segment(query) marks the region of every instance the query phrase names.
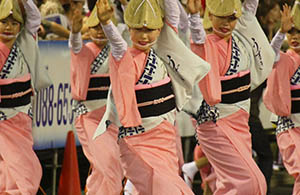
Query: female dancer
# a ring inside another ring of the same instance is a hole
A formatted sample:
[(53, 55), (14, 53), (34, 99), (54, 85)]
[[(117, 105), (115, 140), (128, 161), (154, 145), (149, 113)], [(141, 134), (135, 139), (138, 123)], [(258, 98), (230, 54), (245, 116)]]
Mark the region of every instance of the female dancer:
[(112, 126), (100, 137), (95, 140), (92, 139), (96, 129), (103, 116), (106, 109), (106, 100), (110, 83), (108, 63), (108, 58), (110, 50), (110, 45), (103, 31), (97, 16), (97, 7), (95, 6), (86, 23), (89, 29), (89, 34), (92, 41), (84, 45), (81, 36), (81, 30), (83, 25), (81, 12), (82, 10), (82, 4), (73, 2), (73, 11), (72, 32), (69, 41), (71, 48), (71, 76), (72, 96), (77, 102), (75, 109), (77, 115), (75, 125), (78, 137), (83, 149), (85, 155), (91, 164), (92, 170), (91, 174), (87, 179), (87, 194), (104, 194), (119, 195), (122, 190), (122, 186), (123, 172), (121, 167), (119, 149), (116, 141), (117, 139), (118, 129)]
[(189, 9), (192, 14), (191, 21), (191, 30), (193, 42), (191, 46), (192, 50), (211, 64), (212, 68), (208, 74), (199, 84), (204, 100), (198, 111), (197, 116), (198, 123), (197, 134), (200, 145), (203, 151), (214, 170), (217, 178), (215, 195), (243, 194), (252, 195), (262, 195), (266, 194), (266, 183), (263, 175), (252, 158), (251, 141), (251, 136), (249, 132), (248, 122), (250, 102), (249, 93), (258, 86), (265, 80), (271, 70), (275, 57), (266, 37), (260, 27), (255, 17), (256, 8), (258, 4), (258, 0), (245, 0), (243, 6), (243, 12), (240, 0), (212, 0), (206, 1), (206, 7), (213, 31), (210, 35), (205, 36), (205, 32), (202, 26), (195, 1), (191, 0), (189, 4)]
[(112, 54), (110, 60), (111, 91), (109, 93), (107, 110), (100, 124), (95, 136), (102, 136), (103, 127), (115, 124), (119, 126), (119, 142), (122, 164), (126, 177), (130, 179), (139, 194), (145, 195), (160, 194), (168, 195), (175, 194), (193, 194), (178, 174), (178, 160), (176, 148), (176, 134), (174, 125), (176, 108), (181, 109), (185, 102), (190, 98), (193, 86), (208, 72), (209, 65), (190, 51), (181, 41), (176, 34), (180, 11), (177, 2), (173, 0), (164, 0), (165, 26), (163, 20), (163, 10), (157, 0), (131, 0), (125, 11), (125, 21), (129, 28), (133, 47), (128, 48), (126, 43), (118, 33), (110, 20), (112, 13), (112, 9), (106, 0), (102, 0), (97, 3), (99, 17), (105, 33), (112, 45)]
[[(48, 86), (51, 83), (47, 74), (46, 67), (42, 67), (39, 58), (39, 51), (36, 42), (37, 33), (41, 20), (39, 11), (32, 0), (23, 0), (23, 5), (21, 1), (13, 0), (2, 0), (0, 3), (0, 89), (1, 93), (0, 98), (0, 188), (0, 194), (10, 194), (15, 195), (19, 194), (30, 195), (37, 193), (42, 175), (42, 170), (38, 159), (33, 149), (32, 124), (31, 99), (33, 92)], [(22, 12), (20, 6), (23, 6), (26, 13), (26, 18)]]
[[(276, 130), (276, 136), (279, 149), (283, 159), (283, 162), (289, 174), (295, 178), (293, 193), (295, 195), (300, 193), (300, 123), (300, 95), (299, 91), (300, 87), (300, 1), (296, 0), (291, 14), (291, 8), (286, 5), (283, 8), (280, 31), (274, 37), (271, 44), (277, 55), (277, 61), (274, 65), (272, 72), (267, 81), (267, 88), (264, 97), (264, 102), (266, 106), (270, 111), (278, 116), (278, 120)], [(287, 34), (288, 45), (290, 47), (286, 53), (280, 53), (280, 49), (285, 37)]]

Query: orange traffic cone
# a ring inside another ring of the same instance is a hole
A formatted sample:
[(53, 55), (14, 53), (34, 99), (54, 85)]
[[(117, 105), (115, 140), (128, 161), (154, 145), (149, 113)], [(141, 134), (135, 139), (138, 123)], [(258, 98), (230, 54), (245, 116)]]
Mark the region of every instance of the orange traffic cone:
[(80, 179), (79, 174), (76, 145), (75, 142), (75, 137), (73, 131), (69, 131), (67, 137), (66, 145), (64, 153), (64, 157), (62, 167), (62, 169), (59, 182), (58, 195), (81, 195)]

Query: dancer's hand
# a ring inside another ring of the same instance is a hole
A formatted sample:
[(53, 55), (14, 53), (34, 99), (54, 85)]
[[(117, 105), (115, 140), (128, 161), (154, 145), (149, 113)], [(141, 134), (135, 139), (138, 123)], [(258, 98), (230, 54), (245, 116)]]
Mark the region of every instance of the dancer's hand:
[(98, 0), (96, 5), (97, 7), (97, 12), (98, 18), (101, 24), (104, 25), (108, 24), (111, 20), (111, 19), (113, 16), (114, 12), (113, 7), (109, 4), (108, 0)]
[(82, 7), (82, 5), (78, 3), (79, 4), (74, 4), (72, 5), (72, 9), (71, 9), (73, 13), (72, 22), (72, 33), (77, 33), (81, 31), (83, 24)]
[(187, 6), (188, 12), (192, 14), (196, 14), (196, 13), (200, 12), (201, 6), (201, 0), (188, 0)]
[(293, 20), (291, 14), (291, 7), (286, 4), (283, 7), (283, 11), (281, 11), (281, 25), (280, 32), (283, 33), (287, 33), (291, 28), (292, 30), (293, 24)]

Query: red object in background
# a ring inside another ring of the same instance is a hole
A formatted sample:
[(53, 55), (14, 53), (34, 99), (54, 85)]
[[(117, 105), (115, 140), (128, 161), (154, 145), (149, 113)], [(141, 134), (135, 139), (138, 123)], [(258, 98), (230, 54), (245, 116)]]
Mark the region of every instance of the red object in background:
[(75, 138), (73, 131), (69, 131), (67, 137), (66, 146), (64, 152), (64, 157), (62, 167), (62, 169), (59, 182), (58, 195), (81, 195), (80, 179), (79, 175), (78, 162)]
[(201, 0), (201, 4), (204, 11), (206, 7), (206, 0)]

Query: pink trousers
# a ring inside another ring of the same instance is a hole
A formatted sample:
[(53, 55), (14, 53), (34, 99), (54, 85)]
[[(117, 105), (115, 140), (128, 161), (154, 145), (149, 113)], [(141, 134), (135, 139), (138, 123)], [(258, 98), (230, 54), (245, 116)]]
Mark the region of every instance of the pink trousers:
[[(202, 180), (202, 189), (205, 185), (205, 183), (207, 183), (209, 187), (212, 192), (216, 191), (216, 175), (214, 171), (214, 170), (209, 163), (208, 164), (199, 170), (200, 171), (200, 175)], [(205, 157), (205, 156), (199, 145), (196, 145), (194, 151), (194, 159), (195, 161), (201, 158)]]
[(182, 146), (181, 137), (179, 133), (178, 127), (176, 124), (175, 128), (176, 138), (176, 145), (178, 160), (179, 171), (179, 175), (183, 174), (182, 173), (181, 167), (182, 167), (184, 163), (184, 159), (183, 155)]
[(256, 164), (252, 157), (251, 142), (251, 134), (249, 133), (248, 120), (249, 114), (243, 110), (239, 110), (239, 111), (227, 117), (218, 120), (216, 124), (212, 122), (208, 122), (198, 125), (197, 132), (200, 145), (205, 155), (214, 169), (217, 178), (215, 195), (240, 195), (244, 194), (249, 195), (265, 195), (267, 190), (265, 178)]
[(78, 137), (83, 149), (85, 155), (89, 161), (92, 166), (92, 171), (91, 175), (87, 179), (87, 194), (92, 195), (100, 195), (104, 194), (115, 195), (119, 195), (122, 190), (123, 171), (121, 167), (120, 161), (120, 157), (119, 148), (117, 144), (117, 139), (118, 129), (110, 125), (106, 132), (100, 136), (93, 140), (93, 136), (98, 125), (105, 111), (105, 107), (103, 107), (83, 115), (79, 116), (76, 120), (75, 124), (77, 132)]
[(133, 183), (138, 195), (192, 195), (193, 193), (178, 174), (179, 167), (178, 166), (178, 158), (176, 146), (176, 138), (175, 127), (168, 122), (165, 121), (156, 127), (144, 133), (137, 135), (129, 136), (119, 140), (119, 144), (121, 156), (121, 162), (127, 178)]
[(37, 193), (42, 175), (42, 169), (39, 161), (33, 149), (32, 125), (32, 121), (30, 117), (24, 113), (19, 112), (16, 116), (4, 121), (0, 121), (0, 194), (19, 195), (34, 195)]
[(282, 156), (284, 165), (290, 175), (292, 175), (295, 179), (295, 181), (293, 191), (293, 195), (299, 195), (300, 193), (300, 127), (298, 127), (283, 132), (277, 135), (277, 141), (280, 152)]

